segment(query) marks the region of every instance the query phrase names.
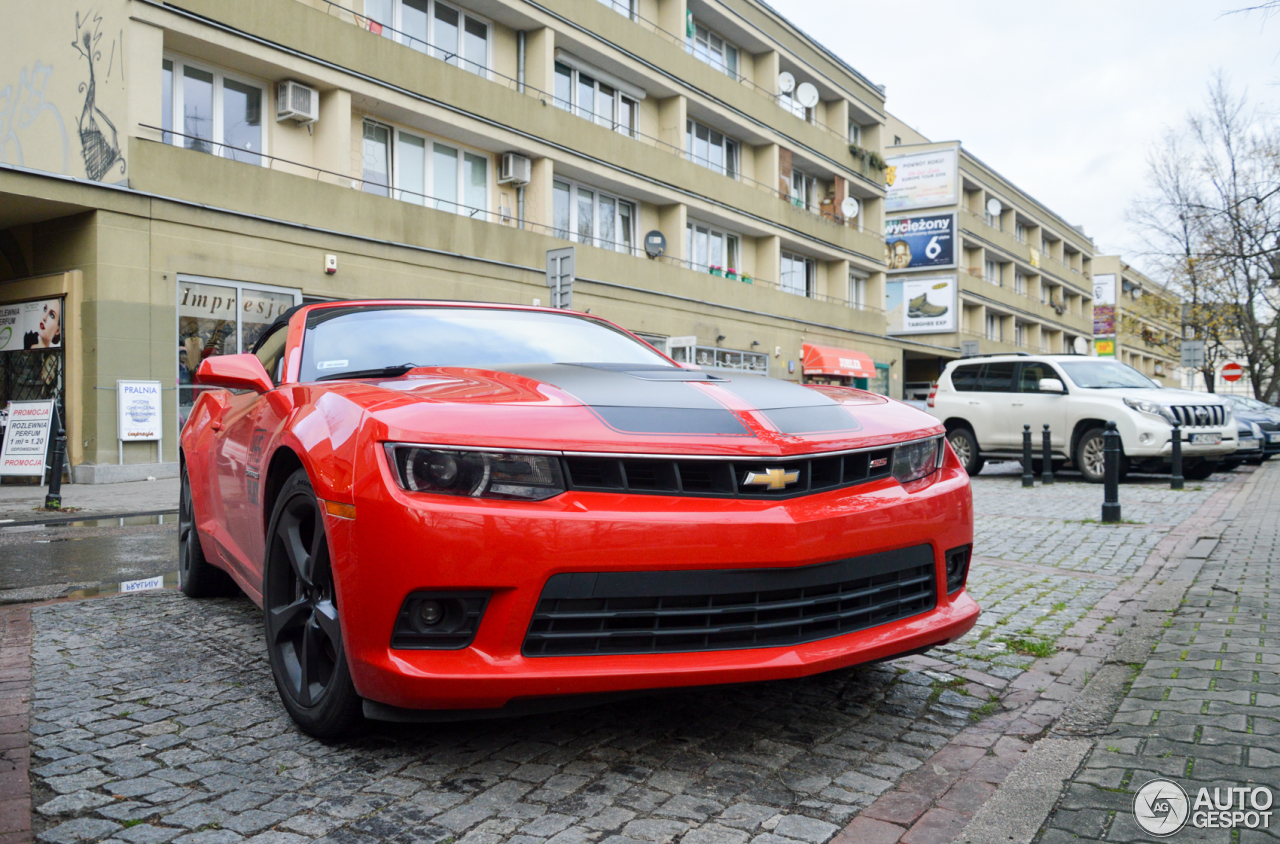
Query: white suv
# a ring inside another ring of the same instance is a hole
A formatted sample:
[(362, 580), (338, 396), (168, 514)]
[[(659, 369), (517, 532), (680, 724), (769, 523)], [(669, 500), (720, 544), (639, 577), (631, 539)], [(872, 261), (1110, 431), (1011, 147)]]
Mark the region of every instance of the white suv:
[(979, 473), (987, 458), (1022, 458), (1023, 425), (1031, 425), (1036, 463), (1040, 463), (1044, 424), (1049, 424), (1054, 465), (1074, 464), (1088, 481), (1101, 482), (1103, 474), (1103, 433), (1107, 421), (1116, 421), (1122, 444), (1121, 471), (1167, 472), (1172, 448), (1171, 427), (1175, 419), (1183, 428), (1184, 476), (1194, 480), (1206, 478), (1237, 448), (1237, 429), (1229, 404), (1211, 394), (1167, 389), (1128, 366), (1111, 359), (1070, 355), (1029, 355), (1023, 354), (968, 357), (948, 363), (927, 402), (928, 411), (944, 423), (953, 449), (971, 475)]

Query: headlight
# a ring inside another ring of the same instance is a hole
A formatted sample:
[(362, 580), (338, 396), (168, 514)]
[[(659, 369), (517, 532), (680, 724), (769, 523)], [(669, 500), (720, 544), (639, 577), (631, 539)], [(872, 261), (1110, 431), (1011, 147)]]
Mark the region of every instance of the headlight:
[(394, 473), (401, 487), (409, 491), (483, 498), (530, 500), (543, 500), (564, 492), (565, 487), (558, 457), (553, 455), (455, 450), (388, 443), (385, 448)]
[(1249, 423), (1252, 429), (1253, 436), (1260, 439), (1264, 437), (1263, 432), (1259, 425), (1253, 422)]
[(1161, 417), (1171, 424), (1177, 421), (1171, 409), (1167, 406), (1149, 400), (1132, 398), (1125, 398), (1124, 401), (1126, 405), (1141, 412)]
[(900, 483), (906, 483), (924, 478), (930, 475), (940, 467), (944, 453), (942, 449), (942, 437), (904, 445), (897, 446), (894, 451), (892, 474)]

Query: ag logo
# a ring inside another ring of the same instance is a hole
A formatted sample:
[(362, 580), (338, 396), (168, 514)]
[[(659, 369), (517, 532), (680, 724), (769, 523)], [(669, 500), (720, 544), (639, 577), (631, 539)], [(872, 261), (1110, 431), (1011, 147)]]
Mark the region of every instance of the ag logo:
[(1148, 834), (1158, 837), (1170, 836), (1182, 829), (1187, 822), (1190, 812), (1189, 800), (1184, 790), (1176, 783), (1167, 779), (1153, 779), (1141, 787), (1134, 797), (1133, 810), (1138, 825)]

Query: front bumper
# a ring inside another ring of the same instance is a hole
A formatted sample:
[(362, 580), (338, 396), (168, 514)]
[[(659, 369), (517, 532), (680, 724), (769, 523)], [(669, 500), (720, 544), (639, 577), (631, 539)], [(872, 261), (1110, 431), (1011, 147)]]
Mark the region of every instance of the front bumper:
[[(954, 641), (972, 627), (980, 610), (964, 589), (948, 596), (943, 555), (949, 549), (972, 543), (972, 503), (967, 476), (948, 449), (945, 465), (930, 479), (904, 486), (891, 479), (799, 498), (771, 501), (570, 492), (540, 503), (464, 499), (403, 493), (385, 468), (365, 474), (356, 490), (356, 519), (327, 517), (345, 646), (357, 691), (366, 699), (401, 709), (495, 709), (519, 700), (801, 677)], [(527, 657), (521, 651), (537, 602), (548, 579), (560, 573), (772, 568), (798, 567), (925, 544), (932, 548), (937, 578), (935, 607), (917, 615), (827, 639), (789, 646), (691, 652)], [(390, 648), (393, 624), (405, 596), (416, 590), (484, 590), (493, 593), (471, 646), (458, 650), (407, 650)]]

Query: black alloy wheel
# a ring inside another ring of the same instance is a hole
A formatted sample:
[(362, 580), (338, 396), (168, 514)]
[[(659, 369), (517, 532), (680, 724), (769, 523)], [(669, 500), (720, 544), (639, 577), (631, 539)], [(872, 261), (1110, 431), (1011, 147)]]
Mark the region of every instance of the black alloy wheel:
[(184, 460), (181, 474), (179, 518), (179, 558), (178, 562), (179, 588), (187, 597), (198, 598), (235, 595), (239, 588), (227, 573), (208, 562), (203, 552), (195, 522), (195, 515), (189, 474)]
[(303, 469), (299, 469), (285, 484), (277, 500), (269, 529), (263, 589), (264, 616), (269, 659), (277, 687), (287, 711), (303, 731), (326, 740), (350, 735), (361, 720), (361, 700), (354, 689), (343, 647), (336, 592), (320, 504)]

